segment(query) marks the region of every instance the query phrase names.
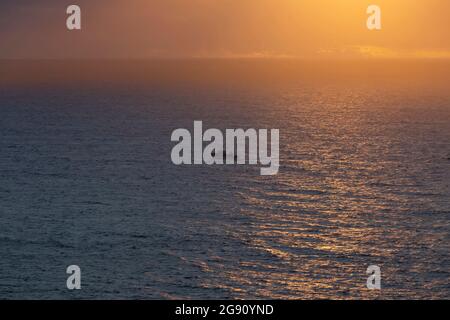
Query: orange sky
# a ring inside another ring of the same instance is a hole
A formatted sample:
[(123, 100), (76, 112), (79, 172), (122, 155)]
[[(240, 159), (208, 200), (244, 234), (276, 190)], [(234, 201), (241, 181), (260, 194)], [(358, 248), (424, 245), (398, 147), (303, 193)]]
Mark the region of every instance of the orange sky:
[[(450, 0), (193, 0), (81, 0), (69, 2), (80, 4), (83, 15), (83, 30), (70, 32), (65, 29), (65, 8), (69, 3), (53, 0), (32, 1), (28, 0), (2, 0), (0, 10), (0, 58), (137, 58), (160, 57), (303, 57), (312, 58), (365, 57), (398, 58), (407, 57), (450, 58)], [(382, 9), (383, 31), (369, 31), (366, 27), (366, 9), (369, 4), (378, 4)]]

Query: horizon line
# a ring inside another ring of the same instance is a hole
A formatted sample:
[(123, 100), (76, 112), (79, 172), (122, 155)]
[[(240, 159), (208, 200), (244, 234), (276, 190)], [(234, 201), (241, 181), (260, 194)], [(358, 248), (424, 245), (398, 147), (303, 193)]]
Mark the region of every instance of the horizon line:
[(46, 58), (42, 57), (34, 58), (18, 58), (0, 57), (0, 61), (14, 61), (21, 62), (44, 61), (88, 61), (159, 61), (209, 61), (213, 60), (234, 61), (244, 60), (253, 61), (309, 61), (307, 62), (315, 61), (319, 62), (323, 61), (338, 62), (370, 62), (393, 61), (450, 61), (450, 57), (323, 57), (319, 58), (315, 57), (281, 57), (277, 56), (271, 57), (229, 57), (223, 56), (201, 57), (191, 57), (185, 56), (187, 57), (82, 57), (78, 58), (70, 57), (64, 57)]

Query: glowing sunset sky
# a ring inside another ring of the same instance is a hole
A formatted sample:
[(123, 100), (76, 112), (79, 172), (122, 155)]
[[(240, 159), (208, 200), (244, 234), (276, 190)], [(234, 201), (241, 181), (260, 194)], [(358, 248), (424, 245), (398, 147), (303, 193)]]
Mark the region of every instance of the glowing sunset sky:
[[(310, 57), (318, 58), (359, 57), (407, 57), (450, 58), (450, 1), (446, 0), (197, 0), (80, 0), (71, 1), (51, 0), (1, 0), (0, 5), (0, 58), (133, 58), (166, 57)], [(83, 30), (70, 32), (65, 29), (66, 7), (70, 4), (78, 4), (82, 7)], [(366, 10), (369, 4), (378, 4), (382, 9), (383, 31), (369, 31), (366, 27)]]

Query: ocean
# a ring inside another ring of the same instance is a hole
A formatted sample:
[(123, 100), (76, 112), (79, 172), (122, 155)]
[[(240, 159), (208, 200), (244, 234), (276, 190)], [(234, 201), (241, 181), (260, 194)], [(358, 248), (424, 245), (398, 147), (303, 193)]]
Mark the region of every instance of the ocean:
[[(362, 62), (307, 63), (271, 61), (191, 61), (113, 62), (1, 61), (0, 85), (0, 299), (424, 299), (450, 298), (450, 69), (449, 63), (415, 62), (385, 62), (381, 67)], [(194, 120), (201, 120), (207, 128), (280, 128), (280, 167), (278, 176), (260, 176), (258, 166), (243, 165), (211, 166), (175, 166), (171, 160), (171, 133), (178, 128), (192, 129)], [(82, 273), (82, 290), (69, 291), (66, 287), (66, 267), (78, 264)], [(381, 268), (382, 290), (368, 290), (366, 269), (373, 264)]]

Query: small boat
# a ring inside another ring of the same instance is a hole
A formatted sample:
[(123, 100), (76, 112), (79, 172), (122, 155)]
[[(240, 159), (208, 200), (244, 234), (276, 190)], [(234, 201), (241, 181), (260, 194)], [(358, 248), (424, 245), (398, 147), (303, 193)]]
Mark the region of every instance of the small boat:
[[(214, 157), (216, 157), (216, 152), (214, 151), (216, 150), (212, 151), (211, 155)], [(225, 159), (227, 156), (226, 152), (224, 150), (223, 152), (223, 158)]]
[[(226, 160), (228, 155), (227, 155), (226, 151), (222, 151), (222, 155), (224, 160)], [(216, 152), (214, 151), (212, 151), (211, 155), (213, 156), (211, 157), (216, 157)], [(237, 155), (234, 155), (234, 160), (237, 161)]]

